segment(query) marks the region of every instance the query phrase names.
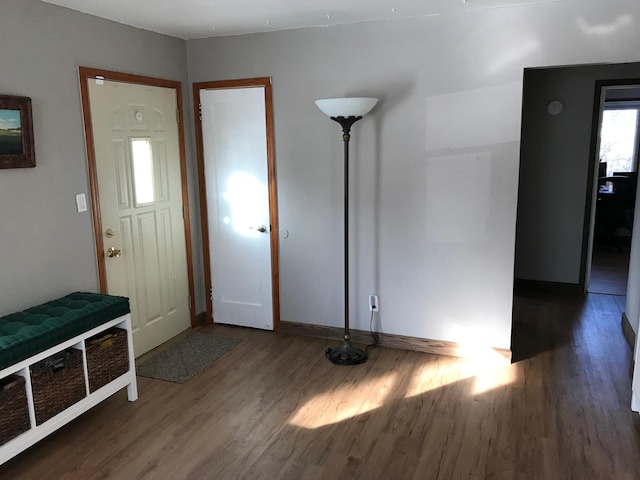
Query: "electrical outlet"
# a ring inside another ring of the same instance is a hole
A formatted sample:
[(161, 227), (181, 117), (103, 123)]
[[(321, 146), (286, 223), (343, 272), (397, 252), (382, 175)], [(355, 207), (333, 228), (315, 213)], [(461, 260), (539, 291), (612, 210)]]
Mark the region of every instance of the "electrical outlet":
[(369, 311), (378, 311), (379, 309), (379, 300), (378, 295), (369, 295)]

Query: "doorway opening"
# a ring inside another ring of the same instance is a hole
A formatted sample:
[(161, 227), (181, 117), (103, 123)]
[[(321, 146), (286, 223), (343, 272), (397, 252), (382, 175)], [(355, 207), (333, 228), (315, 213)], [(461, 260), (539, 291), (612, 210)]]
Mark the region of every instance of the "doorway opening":
[(622, 296), (626, 295), (638, 178), (638, 154), (640, 138), (640, 85), (614, 85), (602, 87), (597, 131), (593, 132), (596, 136), (596, 171), (594, 185), (596, 202), (592, 222), (593, 244), (587, 288), (587, 292)]

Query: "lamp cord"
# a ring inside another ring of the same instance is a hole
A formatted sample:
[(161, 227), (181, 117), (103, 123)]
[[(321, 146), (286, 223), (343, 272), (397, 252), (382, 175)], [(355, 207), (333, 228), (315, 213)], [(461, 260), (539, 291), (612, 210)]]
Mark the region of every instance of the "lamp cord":
[(379, 345), (381, 345), (380, 344), (382, 340), (382, 333), (380, 332), (375, 332), (373, 329), (373, 320), (375, 311), (371, 310), (370, 325), (370, 332), (373, 339), (373, 343), (372, 344), (368, 344), (365, 349), (365, 352), (368, 356), (369, 352), (369, 348), (375, 347)]

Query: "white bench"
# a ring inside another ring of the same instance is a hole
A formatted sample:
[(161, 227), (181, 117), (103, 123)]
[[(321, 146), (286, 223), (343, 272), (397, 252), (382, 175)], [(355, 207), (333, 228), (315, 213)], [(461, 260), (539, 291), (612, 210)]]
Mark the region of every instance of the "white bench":
[[(129, 401), (135, 401), (138, 397), (131, 327), (130, 313), (109, 321), (17, 363), (0, 370), (0, 379), (13, 375), (18, 375), (24, 377), (30, 422), (30, 426), (28, 430), (0, 446), (0, 465), (58, 429), (115, 393), (126, 387)], [(82, 352), (86, 397), (39, 425), (36, 424), (36, 418), (31, 380), (30, 367), (55, 354), (69, 348), (77, 349)], [(128, 347), (129, 368), (127, 372), (97, 390), (90, 393), (85, 340), (95, 336), (114, 327), (126, 330)]]

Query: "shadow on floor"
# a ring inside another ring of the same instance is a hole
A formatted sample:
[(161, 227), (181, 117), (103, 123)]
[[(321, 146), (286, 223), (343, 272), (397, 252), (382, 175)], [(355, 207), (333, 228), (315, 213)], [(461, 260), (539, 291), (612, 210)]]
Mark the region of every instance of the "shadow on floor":
[(535, 357), (539, 354), (560, 348), (570, 343), (577, 324), (581, 318), (588, 299), (587, 295), (539, 291), (528, 291), (515, 294), (514, 299), (512, 333), (512, 363)]

